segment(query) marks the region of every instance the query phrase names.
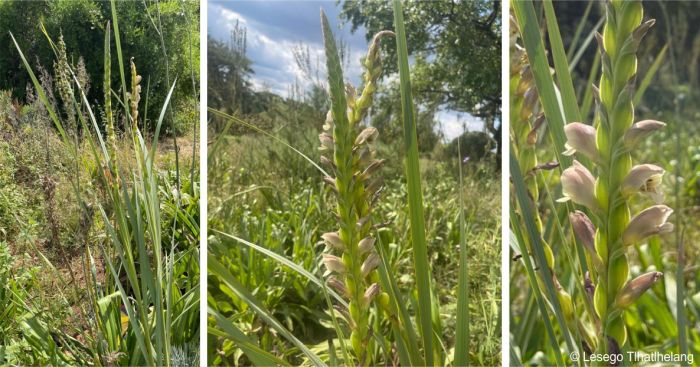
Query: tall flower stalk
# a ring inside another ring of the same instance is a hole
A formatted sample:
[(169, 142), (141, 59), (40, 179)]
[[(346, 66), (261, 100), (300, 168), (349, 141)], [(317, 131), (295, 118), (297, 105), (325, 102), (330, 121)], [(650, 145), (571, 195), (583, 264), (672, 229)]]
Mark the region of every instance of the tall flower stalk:
[(344, 84), (336, 47), (327, 18), (321, 13), (326, 51), (332, 107), (328, 114), (324, 130), (319, 136), (323, 162), (332, 167), (335, 177), (324, 177), (325, 181), (331, 185), (337, 197), (336, 213), (339, 227), (336, 232), (325, 233), (322, 237), (327, 247), (327, 252), (323, 254), (323, 262), (327, 270), (328, 283), (348, 299), (348, 309), (343, 311), (351, 331), (350, 338), (351, 346), (358, 365), (365, 366), (372, 364), (373, 339), (370, 330), (371, 305), (376, 298), (389, 298), (380, 289), (376, 269), (380, 262), (380, 258), (374, 247), (375, 240), (371, 234), (372, 224), (371, 209), (378, 196), (382, 186), (382, 178), (372, 176), (381, 166), (384, 161), (375, 159), (375, 151), (371, 144), (379, 134), (373, 126), (361, 129), (361, 122), (372, 104), (378, 78), (381, 74), (381, 61), (379, 51), (379, 42), (382, 37), (394, 34), (389, 31), (380, 32), (374, 37), (365, 60), (364, 88), (359, 96), (351, 85)]
[[(628, 339), (622, 313), (659, 279), (662, 273), (654, 271), (629, 280), (629, 264), (626, 254), (627, 248), (653, 235), (671, 231), (674, 225), (666, 222), (672, 211), (669, 207), (658, 203), (661, 199), (658, 189), (663, 172), (662, 168), (649, 164), (633, 165), (632, 152), (638, 141), (665, 124), (657, 121), (642, 121), (635, 123), (633, 100), (637, 68), (636, 51), (643, 37), (653, 24), (654, 20), (642, 22), (643, 12), (641, 1), (612, 0), (607, 3), (605, 28), (602, 35), (596, 34), (602, 62), (602, 74), (598, 88), (594, 88), (597, 106), (597, 112), (593, 126), (576, 122), (566, 125), (564, 130), (567, 138), (566, 155), (586, 156), (591, 162), (593, 171), (576, 160), (563, 172), (561, 179), (564, 197), (560, 201), (570, 200), (587, 208), (589, 216), (581, 210), (571, 213), (570, 219), (574, 233), (589, 255), (591, 274), (585, 281), (587, 294), (592, 295), (595, 312), (592, 316), (596, 329), (596, 345), (589, 346), (598, 353), (617, 354)], [(632, 217), (629, 204), (638, 192), (650, 194), (657, 203)]]
[[(539, 192), (538, 171), (542, 169), (553, 169), (557, 167), (556, 162), (539, 165), (536, 150), (536, 146), (538, 139), (537, 131), (544, 121), (544, 114), (540, 112), (539, 95), (535, 84), (533, 75), (526, 51), (518, 44), (520, 31), (515, 17), (511, 15), (511, 23), (510, 45), (511, 53), (510, 68), (510, 88), (511, 102), (510, 117), (511, 125), (510, 130), (513, 154), (517, 157), (520, 171), (525, 174), (524, 181), (526, 185), (528, 198), (536, 208), (539, 200)], [(575, 318), (572, 297), (559, 283), (554, 273), (555, 261), (554, 255), (551, 247), (541, 235), (538, 240), (542, 247), (545, 257), (546, 264), (536, 264), (540, 266), (547, 266), (552, 274), (552, 279), (555, 289), (557, 298), (563, 312), (567, 328), (573, 333), (578, 332), (587, 338), (589, 333), (583, 323)], [(538, 209), (531, 213), (537, 227), (537, 233), (543, 233), (543, 223)], [(525, 236), (523, 240), (529, 255), (533, 254), (533, 240)], [(547, 289), (541, 272), (537, 272), (537, 285), (543, 292)], [(523, 221), (520, 216), (511, 220)], [(517, 206), (517, 199), (511, 205)], [(519, 208), (519, 213), (525, 208)]]

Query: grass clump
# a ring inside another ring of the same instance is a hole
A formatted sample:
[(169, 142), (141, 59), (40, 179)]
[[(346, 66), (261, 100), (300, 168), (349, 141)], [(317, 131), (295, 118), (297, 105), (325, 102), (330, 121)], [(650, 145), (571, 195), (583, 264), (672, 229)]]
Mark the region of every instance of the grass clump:
[[(15, 50), (33, 84), (27, 105), (11, 100), (11, 108), (1, 108), (12, 116), (0, 128), (3, 144), (13, 154), (3, 158), (2, 175), (31, 200), (17, 200), (26, 219), (16, 215), (7, 223), (19, 229), (0, 241), (0, 278), (7, 281), (0, 285), (1, 303), (10, 305), (2, 316), (10, 326), (0, 342), (0, 364), (19, 365), (148, 365), (198, 364), (198, 352), (191, 344), (197, 343), (199, 332), (198, 199), (199, 193), (196, 174), (180, 176), (180, 164), (194, 164), (196, 156), (180, 157), (178, 150), (159, 147), (158, 137), (174, 88), (170, 86), (152, 138), (142, 135), (140, 127), (147, 121), (136, 64), (133, 60), (129, 63), (131, 82), (127, 87), (124, 61), (119, 39), (118, 14), (112, 2), (112, 19), (105, 25), (104, 46), (104, 105), (94, 105), (87, 99), (88, 79), (79, 63), (71, 63), (61, 36), (57, 42), (41, 27), (56, 60), (52, 74), (30, 64), (21, 44), (13, 38)], [(112, 64), (119, 73), (122, 94), (118, 98), (112, 81)], [(112, 60), (112, 50), (116, 51), (116, 61)], [(6, 252), (13, 253), (9, 261)]]

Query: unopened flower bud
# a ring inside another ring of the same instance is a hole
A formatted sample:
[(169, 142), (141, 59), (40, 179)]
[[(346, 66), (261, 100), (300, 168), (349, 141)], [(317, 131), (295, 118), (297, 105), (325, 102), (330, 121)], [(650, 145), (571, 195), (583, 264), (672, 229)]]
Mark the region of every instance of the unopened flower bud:
[(642, 294), (654, 285), (663, 274), (664, 273), (654, 271), (642, 275), (628, 282), (619, 293), (615, 301), (616, 307), (623, 309), (635, 302)]
[(370, 304), (373, 300), (379, 293), (380, 292), (380, 288), (379, 284), (375, 283), (374, 283), (368, 287), (364, 293), (364, 296), (363, 296), (365, 304), (366, 305)]
[(338, 292), (342, 295), (347, 297), (348, 295), (348, 291), (346, 285), (339, 279), (335, 277), (330, 277), (327, 281), (328, 285), (335, 289)]
[(654, 120), (643, 120), (633, 124), (624, 135), (623, 139), (625, 146), (629, 149), (633, 148), (645, 138), (649, 135), (655, 131), (660, 129), (666, 126), (666, 124), (662, 122)]
[(374, 88), (373, 86), (373, 82), (369, 81), (363, 91), (364, 92), (357, 101), (356, 109), (357, 113), (354, 119), (360, 120), (363, 116), (363, 112), (367, 110), (371, 106), (372, 102), (372, 93)]
[(596, 129), (592, 126), (577, 122), (566, 124), (564, 130), (567, 138), (567, 142), (565, 146), (568, 149), (562, 154), (567, 155), (572, 155), (576, 152), (579, 152), (586, 156), (594, 161), (598, 159), (598, 153), (596, 145)]
[(370, 164), (362, 173), (361, 175), (361, 179), (366, 179), (368, 178), (382, 166), (385, 161), (386, 160), (382, 159), (380, 160), (376, 160), (371, 163)]
[(361, 266), (362, 277), (366, 277), (371, 272), (379, 265), (381, 260), (379, 256), (376, 252), (372, 252), (363, 263)]
[(371, 237), (366, 237), (359, 242), (358, 247), (360, 254), (362, 254), (366, 253), (374, 248), (375, 239)]
[(639, 242), (650, 236), (673, 231), (674, 225), (666, 221), (673, 212), (671, 208), (665, 205), (655, 205), (644, 210), (635, 216), (629, 223), (622, 236), (623, 245), (631, 245)]
[(574, 318), (574, 311), (572, 299), (570, 295), (562, 288), (560, 288), (557, 293), (557, 297), (561, 307), (564, 316), (567, 322), (571, 322)]
[(569, 218), (572, 225), (573, 230), (577, 238), (582, 245), (589, 251), (595, 252), (595, 247), (594, 243), (595, 239), (595, 229), (593, 224), (589, 218), (581, 211), (577, 210), (569, 214)]
[(378, 297), (378, 302), (382, 310), (387, 313), (390, 314), (392, 313), (391, 310), (390, 304), (391, 300), (389, 295), (385, 292), (381, 292)]
[(575, 235), (577, 239), (583, 246), (589, 254), (594, 265), (598, 269), (602, 268), (602, 260), (596, 251), (595, 246), (595, 234), (596, 230), (592, 222), (583, 212), (577, 210), (569, 214), (569, 218)]
[(576, 203), (587, 207), (592, 210), (598, 210), (598, 203), (595, 194), (595, 179), (585, 166), (574, 160), (573, 165), (565, 170), (561, 176), (561, 180), (564, 197), (557, 200), (559, 202), (564, 202), (571, 200)]
[(366, 142), (370, 142), (370, 143), (378, 136), (378, 132), (376, 128), (372, 127), (367, 127), (358, 135), (356, 139), (354, 144), (355, 146), (359, 146), (365, 143)]
[(347, 308), (341, 305), (337, 304), (333, 305), (333, 307), (335, 310), (341, 314), (351, 328), (354, 328), (355, 326), (354, 322)]
[(324, 176), (323, 179), (324, 182), (330, 186), (333, 190), (337, 192), (337, 187), (335, 178), (328, 176)]
[(321, 236), (327, 246), (340, 251), (344, 251), (345, 247), (345, 246), (338, 233), (336, 232), (327, 232), (329, 233), (325, 233)]
[(323, 262), (328, 271), (343, 274), (346, 272), (346, 267), (342, 260), (338, 257), (333, 255), (323, 253)]
[(632, 33), (631, 37), (625, 42), (623, 44), (620, 50), (620, 55), (632, 54), (636, 53), (643, 37), (648, 31), (655, 23), (655, 19), (649, 19), (637, 27)]

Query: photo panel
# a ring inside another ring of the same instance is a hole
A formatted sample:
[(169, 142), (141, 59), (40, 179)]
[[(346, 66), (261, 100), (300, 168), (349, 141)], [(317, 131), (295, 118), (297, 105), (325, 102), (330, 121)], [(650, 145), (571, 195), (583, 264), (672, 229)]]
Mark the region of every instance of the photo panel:
[(697, 57), (698, 42), (696, 26), (700, 8), (692, 1), (610, 1), (601, 2), (568, 1), (556, 2), (511, 1), (510, 13), (510, 123), (509, 138), (511, 262), (509, 281), (510, 364), (531, 365), (692, 365), (698, 337), (696, 322), (697, 247), (696, 243), (697, 145), (696, 111)]
[(199, 169), (199, 3), (190, 1), (1, 1), (0, 6), (0, 366), (195, 366), (200, 364)]
[(358, 2), (352, 1), (208, 2), (208, 241), (208, 325), (207, 356), (209, 365), (353, 365), (364, 366), (501, 365), (501, 69), (501, 2), (480, 0), (463, 2)]

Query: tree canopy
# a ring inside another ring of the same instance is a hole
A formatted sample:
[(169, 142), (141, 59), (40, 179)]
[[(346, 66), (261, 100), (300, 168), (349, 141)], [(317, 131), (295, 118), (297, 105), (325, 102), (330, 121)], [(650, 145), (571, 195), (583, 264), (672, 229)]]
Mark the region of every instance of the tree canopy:
[[(26, 99), (26, 87), (32, 83), (11, 40), (10, 31), (14, 36), (23, 52), (33, 66), (51, 70), (55, 57), (47, 40), (41, 30), (41, 23), (55, 42), (62, 35), (65, 43), (68, 61), (75, 65), (82, 56), (87, 74), (92, 78), (88, 98), (92, 103), (101, 104), (103, 99), (102, 90), (105, 28), (111, 17), (111, 3), (107, 1), (85, 0), (45, 0), (26, 2), (0, 0), (0, 90), (10, 90), (15, 98)], [(139, 74), (143, 77), (144, 94), (148, 92), (150, 106), (162, 106), (168, 91), (175, 78), (179, 78), (175, 92), (176, 100), (195, 97), (195, 87), (190, 80), (193, 75), (199, 81), (199, 4), (195, 2), (170, 0), (157, 2), (145, 1), (115, 1), (119, 21), (121, 44), (125, 62), (133, 57)], [(118, 63), (112, 61), (112, 85), (116, 90), (119, 86)], [(128, 77), (128, 65), (124, 67)], [(112, 54), (116, 57), (114, 48)]]
[[(500, 35), (501, 29), (499, 1), (489, 0), (451, 1), (427, 1), (405, 2), (404, 8), (409, 56), (413, 57), (412, 80), (417, 101), (433, 109), (439, 107), (472, 114), (483, 119), (491, 133), (500, 139), (500, 124), (498, 124), (501, 108), (500, 60), (501, 54)], [(366, 29), (366, 36), (368, 40), (378, 31), (393, 28), (393, 15), (390, 1), (343, 1), (341, 18), (350, 23), (354, 32), (362, 26)], [(384, 64), (385, 76), (396, 71), (396, 51), (394, 42), (386, 42), (381, 44), (385, 51)]]

